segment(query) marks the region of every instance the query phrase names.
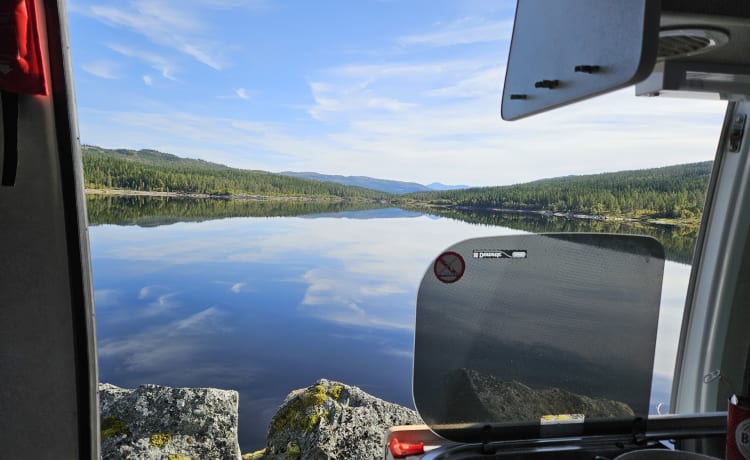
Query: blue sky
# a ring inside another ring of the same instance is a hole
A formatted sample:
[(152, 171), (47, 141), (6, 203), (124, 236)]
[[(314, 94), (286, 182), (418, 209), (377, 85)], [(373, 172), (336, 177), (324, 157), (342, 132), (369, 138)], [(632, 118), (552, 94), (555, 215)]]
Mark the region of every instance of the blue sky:
[(650, 167), (712, 159), (725, 105), (719, 102), (665, 98), (635, 98), (632, 88), (525, 120), (510, 123), (500, 120), (499, 105), (512, 25), (514, 1), (436, 1), (112, 0), (71, 0), (68, 5), (81, 138), (83, 143), (115, 148), (149, 148), (249, 169), (311, 171), (334, 174), (363, 175), (409, 181), (493, 185), (520, 182), (546, 177)]

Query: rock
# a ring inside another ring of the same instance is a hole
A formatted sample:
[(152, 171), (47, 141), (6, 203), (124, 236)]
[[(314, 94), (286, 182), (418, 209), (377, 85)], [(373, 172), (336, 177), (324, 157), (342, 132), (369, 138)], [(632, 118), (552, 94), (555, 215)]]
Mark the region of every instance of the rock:
[(533, 389), (517, 381), (502, 381), (492, 376), (468, 369), (460, 369), (450, 375), (447, 383), (450, 393), (456, 396), (452, 401), (449, 411), (452, 420), (468, 423), (481, 423), (491, 420), (500, 422), (539, 421), (542, 415), (576, 414), (585, 414), (587, 418), (631, 417), (635, 415), (631, 407), (622, 402), (580, 395), (558, 388)]
[(237, 437), (239, 396), (236, 391), (207, 388), (173, 388), (155, 385), (142, 385), (133, 390), (125, 389), (108, 384), (99, 384), (102, 450), (102, 459), (161, 459), (176, 460), (199, 459), (240, 459), (240, 451)]
[(395, 425), (418, 424), (423, 422), (414, 410), (376, 398), (356, 387), (321, 379), (312, 386), (289, 394), (271, 421), (267, 438), (264, 459), (312, 459), (316, 460), (341, 459), (382, 459), (387, 429)]

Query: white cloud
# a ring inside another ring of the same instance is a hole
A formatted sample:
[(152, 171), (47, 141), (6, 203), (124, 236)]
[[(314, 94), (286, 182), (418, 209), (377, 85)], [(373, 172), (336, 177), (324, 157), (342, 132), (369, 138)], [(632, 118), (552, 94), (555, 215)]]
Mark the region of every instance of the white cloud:
[(119, 289), (97, 289), (94, 291), (94, 295), (95, 303), (96, 307), (105, 307), (114, 305), (118, 304), (121, 293)]
[(239, 88), (235, 89), (235, 94), (241, 99), (245, 100), (249, 100), (250, 99), (250, 95), (246, 89), (244, 88)]
[(227, 365), (216, 364), (214, 360), (205, 360), (221, 345), (215, 339), (216, 334), (220, 334), (226, 329), (223, 325), (223, 314), (217, 307), (209, 307), (184, 318), (138, 332), (123, 338), (106, 338), (99, 341), (98, 348), (99, 359), (103, 361), (112, 360), (121, 364), (122, 370), (128, 373), (147, 373), (152, 382), (178, 377), (181, 381), (200, 381), (217, 375), (230, 376), (242, 373), (246, 378), (252, 375), (248, 369), (231, 368)]
[(76, 12), (91, 16), (108, 25), (127, 29), (146, 38), (155, 44), (173, 49), (193, 58), (199, 62), (217, 70), (223, 69), (225, 64), (223, 47), (211, 37), (210, 24), (201, 17), (200, 9), (195, 6), (206, 6), (198, 1), (192, 4), (178, 3), (155, 0), (132, 0), (119, 6), (95, 5), (85, 8), (76, 7)]
[(145, 299), (151, 296), (153, 291), (156, 289), (161, 289), (157, 286), (144, 286), (139, 290), (138, 299), (141, 300)]
[(147, 63), (161, 74), (165, 79), (176, 80), (176, 79), (173, 73), (177, 67), (169, 59), (164, 57), (159, 54), (119, 44), (110, 44), (106, 46), (113, 51), (124, 56), (138, 59)]
[(143, 311), (145, 316), (152, 316), (159, 315), (167, 311), (180, 307), (181, 304), (174, 299), (179, 293), (169, 293), (158, 296), (154, 301), (149, 303), (148, 309)]
[(408, 103), (400, 101), (395, 99), (389, 98), (372, 98), (367, 101), (367, 106), (378, 109), (383, 109), (392, 112), (397, 112), (404, 111), (411, 108), (415, 108), (416, 104)]
[(247, 283), (241, 282), (243, 283), (236, 283), (231, 286), (230, 290), (234, 293), (239, 293), (242, 291), (243, 287), (245, 287)]
[(147, 86), (153, 86), (153, 77), (149, 75), (143, 75), (142, 78), (144, 82)]
[(100, 78), (109, 79), (118, 79), (120, 76), (117, 71), (119, 67), (118, 63), (105, 60), (100, 60), (93, 62), (81, 65), (81, 68), (88, 73)]
[(211, 48), (216, 48), (215, 46), (207, 44), (202, 45), (196, 44), (189, 44), (185, 43), (177, 49), (192, 57), (198, 61), (216, 70), (222, 70), (224, 64), (221, 59), (219, 59)]
[(488, 21), (476, 18), (464, 18), (445, 24), (437, 24), (431, 32), (400, 37), (397, 41), (404, 45), (419, 45), (439, 47), (503, 41), (509, 40), (512, 32), (513, 20)]

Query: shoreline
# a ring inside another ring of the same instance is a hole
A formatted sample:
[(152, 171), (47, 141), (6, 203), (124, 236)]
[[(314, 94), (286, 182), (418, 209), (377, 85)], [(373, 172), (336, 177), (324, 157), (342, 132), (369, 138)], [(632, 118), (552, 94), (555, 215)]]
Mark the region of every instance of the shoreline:
[(120, 189), (95, 189), (85, 188), (85, 195), (135, 196), (162, 197), (198, 199), (209, 199), (230, 201), (295, 201), (318, 202), (330, 202), (328, 203), (350, 201), (354, 202), (359, 201), (370, 201), (377, 204), (379, 200), (348, 200), (338, 197), (320, 197), (298, 196), (245, 195), (241, 194), (235, 195), (216, 195), (196, 193), (176, 192), (147, 191)]
[(425, 203), (423, 204), (418, 204), (417, 207), (435, 208), (449, 210), (475, 212), (504, 213), (527, 214), (539, 215), (547, 217), (556, 217), (574, 220), (582, 220), (602, 222), (619, 222), (657, 226), (688, 227), (698, 227), (700, 224), (700, 220), (694, 221), (687, 221), (680, 219), (658, 217), (660, 218), (639, 218), (623, 216), (592, 215), (583, 213), (573, 212), (557, 212), (549, 210), (508, 209), (502, 208), (488, 208), (454, 205), (429, 204)]
[(375, 204), (390, 204), (397, 207), (418, 207), (462, 211), (502, 213), (530, 214), (579, 220), (585, 220), (603, 222), (620, 222), (660, 226), (693, 227), (699, 226), (700, 221), (688, 221), (671, 218), (639, 218), (623, 216), (592, 215), (583, 213), (569, 212), (557, 212), (549, 210), (532, 210), (493, 208), (486, 208), (466, 206), (422, 203), (402, 203), (390, 201), (371, 199), (347, 199), (339, 197), (280, 196), (258, 195), (216, 195), (196, 193), (176, 192), (147, 191), (120, 189), (95, 189), (85, 188), (85, 195), (137, 196), (164, 197), (194, 199), (210, 199), (232, 201), (257, 201), (312, 202), (338, 203), (347, 202), (369, 202)]

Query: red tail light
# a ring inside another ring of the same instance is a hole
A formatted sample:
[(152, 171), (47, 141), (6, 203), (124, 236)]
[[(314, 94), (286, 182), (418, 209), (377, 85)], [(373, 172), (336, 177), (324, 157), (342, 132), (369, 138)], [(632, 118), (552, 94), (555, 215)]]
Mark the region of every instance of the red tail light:
[(411, 443), (399, 442), (397, 438), (393, 438), (389, 445), (389, 449), (391, 453), (394, 458), (404, 458), (411, 455), (419, 455), (424, 453), (424, 442), (420, 442), (415, 444)]
[(0, 91), (12, 93), (46, 95), (47, 91), (42, 62), (37, 13), (34, 0), (3, 0), (0, 4)]

